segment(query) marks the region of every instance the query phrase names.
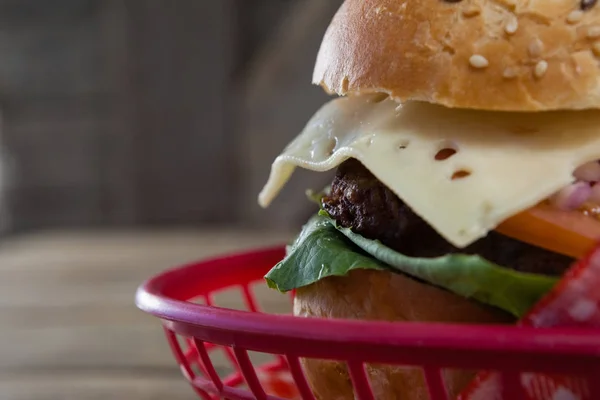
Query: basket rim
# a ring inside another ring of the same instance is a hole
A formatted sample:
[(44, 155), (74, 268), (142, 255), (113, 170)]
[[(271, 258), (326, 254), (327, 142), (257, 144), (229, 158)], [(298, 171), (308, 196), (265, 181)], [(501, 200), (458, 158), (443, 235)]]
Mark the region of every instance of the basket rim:
[(177, 299), (168, 294), (168, 289), (204, 269), (208, 270), (216, 264), (226, 263), (236, 265), (254, 258), (270, 258), (274, 261), (284, 253), (285, 245), (239, 251), (208, 258), (167, 269), (152, 276), (138, 287), (135, 296), (135, 304), (142, 311), (158, 318), (171, 329), (183, 331), (188, 334), (203, 336), (208, 332), (216, 332), (234, 335), (242, 334), (266, 337), (281, 338), (302, 342), (351, 342), (364, 345), (414, 347), (417, 342), (419, 347), (446, 349), (479, 349), (488, 351), (528, 353), (532, 354), (577, 355), (600, 358), (600, 337), (598, 330), (570, 328), (541, 328), (499, 325), (370, 321), (311, 318), (261, 313), (199, 304)]

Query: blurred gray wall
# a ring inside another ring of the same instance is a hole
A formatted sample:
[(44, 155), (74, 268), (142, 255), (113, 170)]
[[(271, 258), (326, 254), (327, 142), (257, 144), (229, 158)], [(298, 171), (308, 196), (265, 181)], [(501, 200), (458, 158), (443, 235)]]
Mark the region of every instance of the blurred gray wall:
[(309, 84), (321, 37), (342, 0), (0, 0), (0, 57), (1, 171), (4, 176), (0, 208), (3, 233), (11, 233), (50, 228), (168, 225), (206, 226), (211, 224), (285, 228), (298, 226), (313, 210), (303, 197), (305, 188), (322, 186), (330, 177), (326, 174), (300, 173), (268, 212), (256, 206), (256, 196), (266, 180), (272, 158), (299, 132), (315, 110), (328, 99), (321, 89)]

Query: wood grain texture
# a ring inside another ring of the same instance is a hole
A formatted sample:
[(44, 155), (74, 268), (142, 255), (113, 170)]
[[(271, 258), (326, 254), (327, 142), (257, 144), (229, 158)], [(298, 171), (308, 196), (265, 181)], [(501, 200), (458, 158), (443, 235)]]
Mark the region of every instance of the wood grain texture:
[(215, 1), (125, 0), (55, 0), (53, 8), (34, 0), (0, 0), (0, 58), (0, 101), (2, 120), (0, 131), (0, 168), (10, 161), (13, 174), (3, 206), (5, 211), (0, 233), (11, 234), (56, 227), (102, 226), (109, 227), (142, 224), (230, 224), (279, 227), (284, 225), (298, 227), (314, 209), (304, 198), (305, 188), (319, 188), (330, 180), (330, 174), (298, 174), (267, 214), (257, 206), (256, 197), (266, 179), (272, 159), (296, 135), (317, 108), (329, 98), (309, 81), (322, 35), (342, 0), (223, 0)]
[(75, 371), (68, 371), (50, 374), (34, 374), (28, 378), (10, 375), (0, 375), (0, 393), (2, 399), (19, 400), (106, 400), (110, 399), (121, 400), (193, 400), (197, 398), (190, 387), (183, 383), (180, 375), (166, 376), (153, 374), (147, 375), (133, 375), (114, 373), (82, 373)]
[(133, 82), (136, 109), (134, 133), (135, 150), (131, 161), (136, 165), (134, 174), (136, 221), (147, 224), (198, 224), (231, 222), (235, 209), (234, 200), (237, 196), (233, 155), (235, 143), (229, 133), (232, 116), (229, 92), (229, 75), (232, 70), (232, 13), (230, 0), (204, 1), (124, 0), (127, 8), (136, 12), (129, 12), (129, 50), (132, 56), (130, 78)]
[(320, 190), (331, 181), (333, 173), (310, 173), (300, 168), (268, 209), (268, 215), (257, 205), (256, 196), (267, 181), (272, 161), (304, 127), (313, 114), (330, 98), (322, 89), (311, 84), (312, 73), (317, 53), (324, 33), (342, 0), (307, 0), (294, 2), (261, 50), (255, 57), (248, 69), (245, 83), (242, 89), (242, 112), (236, 133), (239, 137), (238, 157), (244, 164), (244, 179), (241, 183), (242, 188), (237, 207), (241, 210), (241, 220), (254, 226), (282, 227), (296, 229), (315, 211), (314, 204), (307, 201), (304, 194), (307, 189)]
[[(5, 240), (0, 244), (0, 394), (1, 400), (140, 399), (195, 399), (194, 394), (183, 379), (166, 343), (158, 320), (139, 311), (133, 304), (135, 291), (139, 284), (153, 274), (170, 267), (220, 254), (288, 242), (291, 233), (281, 232), (268, 233), (218, 230), (210, 233), (201, 231), (59, 232), (31, 235)], [(261, 286), (256, 289), (261, 305), (269, 312), (288, 312), (290, 308), (287, 297)], [(241, 298), (237, 293), (225, 292), (215, 296), (217, 305), (233, 308), (242, 308)], [(214, 354), (213, 361), (220, 372), (229, 372), (229, 365), (223, 354)]]

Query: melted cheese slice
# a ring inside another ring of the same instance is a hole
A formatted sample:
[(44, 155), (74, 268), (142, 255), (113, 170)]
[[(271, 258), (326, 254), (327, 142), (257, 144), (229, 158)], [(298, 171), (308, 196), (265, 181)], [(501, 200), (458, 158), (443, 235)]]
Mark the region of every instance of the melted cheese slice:
[[(377, 101), (374, 96), (338, 98), (323, 106), (313, 117), (299, 136), (294, 139), (274, 161), (268, 181), (259, 196), (259, 205), (267, 207), (290, 178), (296, 167), (317, 171), (331, 170), (349, 158), (356, 158), (384, 184), (451, 243), (457, 247), (464, 247), (483, 237), (505, 219), (538, 203), (574, 180), (572, 174), (575, 168), (585, 162), (600, 158), (600, 111), (574, 111), (539, 113), (508, 113), (450, 109), (426, 103), (411, 102), (401, 106), (391, 100)], [(444, 148), (452, 148), (457, 152), (444, 160), (436, 160), (436, 154)]]

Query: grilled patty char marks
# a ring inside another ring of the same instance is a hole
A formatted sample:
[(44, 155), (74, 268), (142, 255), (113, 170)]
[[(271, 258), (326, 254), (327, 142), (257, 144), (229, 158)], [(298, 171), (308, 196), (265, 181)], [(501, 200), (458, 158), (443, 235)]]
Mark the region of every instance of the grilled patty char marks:
[(434, 257), (452, 253), (477, 254), (486, 259), (499, 265), (519, 271), (536, 273), (554, 276), (561, 276), (574, 260), (568, 257), (548, 251), (502, 235), (493, 231), (483, 238), (464, 249), (456, 248), (442, 237), (374, 176), (358, 160), (350, 159), (339, 166), (331, 188), (331, 194), (322, 199), (323, 208), (342, 226), (349, 228), (367, 238), (379, 240), (387, 246), (405, 255), (415, 257)]

